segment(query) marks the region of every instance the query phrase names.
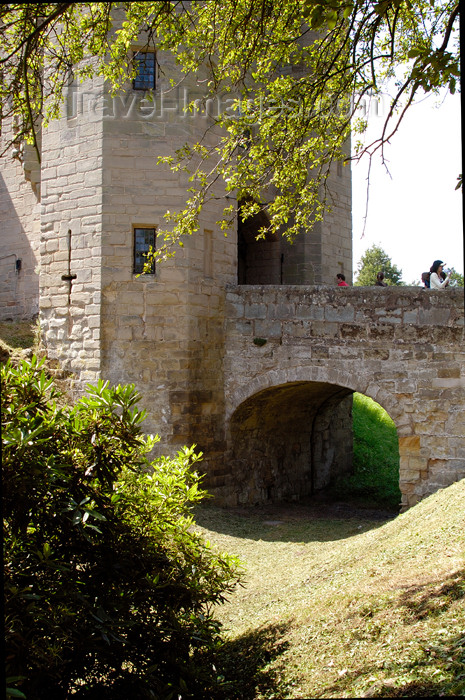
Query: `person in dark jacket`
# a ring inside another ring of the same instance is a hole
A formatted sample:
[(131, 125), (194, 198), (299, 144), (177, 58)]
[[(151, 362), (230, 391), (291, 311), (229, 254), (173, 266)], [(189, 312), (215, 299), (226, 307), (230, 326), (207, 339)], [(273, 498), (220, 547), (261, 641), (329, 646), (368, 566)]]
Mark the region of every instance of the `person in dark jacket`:
[(384, 282), (384, 273), (381, 271), (377, 273), (377, 279), (375, 285), (377, 286), (386, 287), (388, 286), (386, 282)]

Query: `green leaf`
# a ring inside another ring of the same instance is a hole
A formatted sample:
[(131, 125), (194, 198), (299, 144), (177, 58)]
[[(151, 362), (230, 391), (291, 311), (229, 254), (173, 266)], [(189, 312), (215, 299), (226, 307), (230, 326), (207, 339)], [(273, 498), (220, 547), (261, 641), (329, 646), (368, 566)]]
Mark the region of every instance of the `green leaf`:
[(6, 689), (6, 695), (8, 699), (8, 697), (17, 698), (22, 698), (27, 700), (27, 696), (19, 690), (14, 688), (8, 687)]

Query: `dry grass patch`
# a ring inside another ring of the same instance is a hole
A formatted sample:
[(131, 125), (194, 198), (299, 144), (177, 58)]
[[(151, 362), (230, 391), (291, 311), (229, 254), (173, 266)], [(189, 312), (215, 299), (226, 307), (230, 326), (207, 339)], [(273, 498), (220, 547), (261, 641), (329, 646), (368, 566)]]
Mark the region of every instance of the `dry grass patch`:
[(49, 360), (40, 340), (40, 327), (38, 319), (16, 321), (0, 321), (0, 362), (6, 363), (9, 358), (14, 365), (25, 359), (30, 360), (33, 355), (44, 361), (44, 369), (54, 380), (55, 386), (62, 392), (62, 396), (57, 398), (58, 405), (64, 406), (68, 401), (72, 401), (73, 394), (74, 378), (72, 373), (61, 368), (57, 360)]
[(360, 510), (347, 519), (319, 517), (289, 508), (287, 515), (237, 512), (204, 507), (197, 519), (200, 529), (213, 545), (241, 557), (246, 569), (246, 584), (225, 605), (214, 611), (227, 630), (229, 641), (224, 650), (225, 677), (235, 678), (229, 688), (228, 698), (285, 698), (458, 695), (465, 693), (465, 594), (464, 523), (465, 480), (433, 495), (397, 518), (381, 521), (364, 517)]
[(10, 357), (19, 357), (24, 356), (24, 350), (32, 350), (38, 348), (39, 340), (39, 326), (37, 320), (24, 320), (22, 321), (0, 321), (0, 361), (5, 361)]

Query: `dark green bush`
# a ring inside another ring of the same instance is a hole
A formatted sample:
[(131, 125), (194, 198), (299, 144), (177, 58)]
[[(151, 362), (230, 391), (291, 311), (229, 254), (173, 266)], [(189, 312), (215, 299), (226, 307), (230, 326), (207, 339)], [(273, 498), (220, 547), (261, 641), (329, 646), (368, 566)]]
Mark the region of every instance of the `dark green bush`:
[(217, 681), (212, 655), (219, 642), (219, 626), (210, 614), (212, 605), (222, 601), (238, 581), (237, 562), (226, 555), (216, 555), (190, 528), (192, 522), (191, 507), (206, 495), (200, 488), (200, 478), (194, 468), (200, 456), (185, 447), (174, 459), (161, 458), (150, 464), (147, 458), (155, 440), (143, 437), (140, 426), (145, 414), (137, 409), (138, 396), (132, 386), (111, 388), (102, 381), (72, 408), (57, 408), (56, 392), (36, 358), (15, 368), (9, 362), (1, 368), (2, 394), (4, 577), (8, 690), (7, 697), (26, 697), (32, 700), (70, 698), (150, 698), (207, 697), (214, 694)]

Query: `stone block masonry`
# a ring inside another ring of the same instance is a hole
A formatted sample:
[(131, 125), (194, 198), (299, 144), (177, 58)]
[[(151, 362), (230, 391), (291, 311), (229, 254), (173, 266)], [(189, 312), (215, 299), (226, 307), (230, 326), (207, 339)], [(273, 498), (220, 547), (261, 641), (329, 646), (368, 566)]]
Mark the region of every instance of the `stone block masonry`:
[[(433, 291), (416, 288), (385, 288), (281, 287), (258, 287), (232, 287), (227, 290), (225, 314), (225, 357), (224, 368), (226, 424), (229, 428), (228, 448), (232, 461), (231, 471), (217, 480), (217, 489), (226, 497), (235, 491), (248, 501), (258, 497), (266, 478), (245, 485), (239, 462), (272, 435), (280, 434), (279, 443), (301, 444), (305, 426), (309, 424), (313, 408), (321, 424), (329, 424), (337, 406), (354, 390), (371, 397), (385, 408), (396, 424), (399, 437), (402, 505), (405, 509), (446, 484), (465, 477), (465, 358), (463, 290)], [(313, 462), (313, 483), (328, 483), (336, 467), (328, 463), (329, 446), (326, 455)], [(281, 477), (289, 478), (289, 471), (274, 451), (263, 470), (274, 471), (279, 488), (286, 489)], [(293, 477), (296, 498), (308, 493), (309, 478)], [(250, 446), (245, 448), (244, 415), (255, 415), (263, 417), (262, 425), (257, 418), (247, 437)], [(272, 401), (280, 404), (275, 419), (270, 419), (268, 407)], [(320, 444), (329, 433), (321, 428), (313, 443)], [(347, 467), (340, 455), (332, 464), (343, 470)], [(308, 415), (302, 423), (295, 414), (296, 405), (300, 406), (299, 416)], [(303, 442), (309, 445), (313, 437), (307, 432)], [(335, 439), (332, 444), (334, 449), (344, 443)], [(262, 344), (253, 343), (259, 337)]]
[[(0, 320), (15, 320), (31, 318), (37, 315), (39, 310), (40, 221), (40, 177), (32, 180), (28, 168), (31, 160), (38, 171), (39, 166), (36, 154), (28, 152), (26, 160), (24, 148), (17, 150), (17, 157), (13, 159), (10, 154), (1, 158), (0, 181)], [(3, 118), (0, 139), (2, 151), (12, 133), (12, 123), (8, 120)]]
[[(41, 177), (42, 182), (41, 203), (40, 314), (42, 339), (50, 358), (58, 361), (62, 368), (72, 373), (76, 396), (83, 392), (87, 383), (95, 383), (101, 375), (100, 342), (101, 318), (101, 288), (102, 180), (102, 125), (96, 120), (88, 120), (83, 113), (71, 113), (65, 109), (61, 117), (51, 122), (47, 129), (43, 129)], [(80, 89), (90, 91), (104, 89), (101, 78), (85, 83)], [(56, 326), (56, 318), (60, 318), (60, 328)]]

